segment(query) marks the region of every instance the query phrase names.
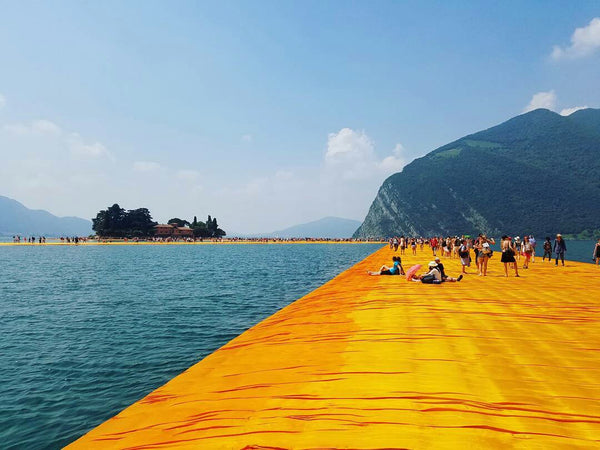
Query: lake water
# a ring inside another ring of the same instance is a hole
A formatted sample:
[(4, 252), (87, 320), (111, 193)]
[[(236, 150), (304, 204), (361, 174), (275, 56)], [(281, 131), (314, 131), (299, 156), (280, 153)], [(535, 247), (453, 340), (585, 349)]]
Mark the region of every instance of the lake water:
[[(261, 320), (322, 284), (379, 248), (380, 244), (353, 244), (311, 245), (283, 245), (115, 246), (16, 246), (0, 247), (0, 423), (0, 448), (60, 448), (147, 394)], [(591, 263), (593, 241), (568, 241), (567, 258)]]
[(4, 449), (60, 448), (147, 394), (261, 320), (324, 283), (379, 248), (379, 244), (293, 245), (103, 246), (0, 246), (0, 418), (0, 447)]

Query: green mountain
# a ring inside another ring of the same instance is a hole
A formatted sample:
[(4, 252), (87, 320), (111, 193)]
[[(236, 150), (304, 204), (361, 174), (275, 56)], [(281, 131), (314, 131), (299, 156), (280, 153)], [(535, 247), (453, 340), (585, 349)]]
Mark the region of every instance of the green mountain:
[(497, 126), (465, 137), (441, 147), (414, 161), (384, 181), (363, 223), (355, 233), (355, 237), (386, 237), (394, 235), (473, 234), (484, 232), (489, 234), (556, 233), (575, 234), (600, 230), (600, 109), (581, 110), (565, 117), (545, 109), (539, 109), (511, 119)]
[(29, 236), (33, 235), (37, 236), (44, 235), (49, 237), (70, 236), (87, 236), (92, 234), (92, 225), (91, 221), (75, 217), (57, 217), (46, 211), (42, 210), (32, 210), (27, 208), (19, 202), (4, 196), (0, 196), (0, 235), (6, 235), (10, 236), (14, 235)]

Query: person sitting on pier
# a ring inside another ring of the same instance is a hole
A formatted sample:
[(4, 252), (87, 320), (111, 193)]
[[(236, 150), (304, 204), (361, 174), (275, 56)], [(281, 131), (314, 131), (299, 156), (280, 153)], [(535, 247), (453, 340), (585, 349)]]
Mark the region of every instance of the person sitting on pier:
[(368, 271), (369, 275), (404, 275), (405, 273), (401, 264), (401, 258), (397, 256), (393, 256), (393, 266), (389, 267), (385, 265), (382, 266), (378, 272)]
[(441, 262), (440, 258), (436, 257), (434, 261), (437, 265), (437, 268), (440, 272), (442, 281), (445, 282), (458, 282), (462, 280), (463, 276), (462, 274), (457, 278), (450, 277), (445, 273), (444, 266)]
[(442, 280), (441, 273), (437, 266), (437, 264), (435, 261), (431, 261), (428, 265), (429, 271), (421, 275), (413, 275), (412, 278), (413, 281), (419, 281), (425, 284), (441, 284)]

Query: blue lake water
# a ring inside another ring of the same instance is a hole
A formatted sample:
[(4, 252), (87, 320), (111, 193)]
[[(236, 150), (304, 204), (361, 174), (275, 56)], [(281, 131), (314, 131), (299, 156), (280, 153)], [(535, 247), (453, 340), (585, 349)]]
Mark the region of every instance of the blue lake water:
[(293, 245), (121, 246), (0, 246), (0, 446), (4, 449), (60, 448), (147, 394), (261, 320), (322, 284), (379, 248), (380, 244)]

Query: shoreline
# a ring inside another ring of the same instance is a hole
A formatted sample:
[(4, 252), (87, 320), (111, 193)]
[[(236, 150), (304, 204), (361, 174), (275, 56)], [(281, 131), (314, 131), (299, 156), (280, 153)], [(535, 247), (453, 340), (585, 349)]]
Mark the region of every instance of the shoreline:
[(123, 245), (155, 245), (159, 246), (172, 245), (224, 245), (253, 244), (257, 245), (284, 244), (379, 244), (384, 245), (385, 243), (381, 241), (360, 241), (328, 240), (321, 239), (315, 240), (276, 240), (270, 239), (266, 241), (245, 240), (229, 241), (208, 241), (186, 242), (156, 242), (142, 241), (138, 242), (132, 241), (116, 241), (100, 242), (96, 241), (90, 242), (69, 243), (65, 242), (56, 242), (34, 243), (22, 242), (18, 243), (12, 242), (0, 242), (0, 246), (37, 246), (41, 247), (46, 246), (100, 246)]

